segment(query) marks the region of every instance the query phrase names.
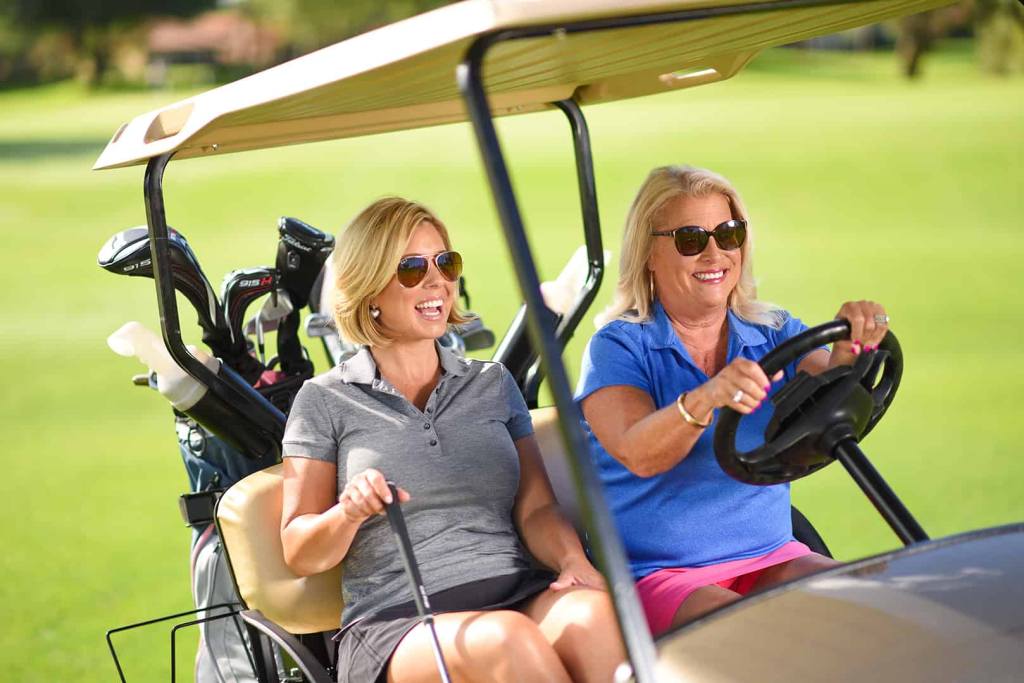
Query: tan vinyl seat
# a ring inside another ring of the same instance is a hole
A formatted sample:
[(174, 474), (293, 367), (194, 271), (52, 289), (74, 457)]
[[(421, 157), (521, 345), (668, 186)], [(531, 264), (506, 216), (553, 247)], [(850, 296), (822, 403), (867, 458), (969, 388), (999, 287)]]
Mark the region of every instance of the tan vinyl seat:
[(292, 634), (318, 633), (337, 629), (340, 624), (343, 603), (341, 595), (341, 565), (323, 573), (307, 577), (296, 576), (285, 564), (280, 534), (282, 502), (282, 465), (279, 464), (248, 476), (230, 487), (220, 499), (217, 509), (218, 524), (222, 540), (225, 545), (240, 597), (249, 609), (259, 611), (268, 619)]
[(582, 536), (583, 527), (575, 490), (564, 445), (561, 437), (556, 406), (550, 406), (531, 410), (535, 434), (554, 493), (565, 515)]

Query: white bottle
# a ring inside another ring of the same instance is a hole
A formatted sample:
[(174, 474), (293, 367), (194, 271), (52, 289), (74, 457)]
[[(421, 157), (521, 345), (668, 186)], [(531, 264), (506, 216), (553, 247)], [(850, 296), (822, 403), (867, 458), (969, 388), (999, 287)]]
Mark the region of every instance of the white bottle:
[[(134, 356), (156, 373), (158, 390), (178, 411), (187, 412), (207, 393), (207, 387), (192, 377), (175, 362), (166, 348), (161, 337), (137, 321), (130, 321), (109, 336), (107, 340), (108, 346), (117, 354), (128, 357)], [(216, 374), (220, 366), (220, 361), (197, 347), (190, 345), (187, 348), (194, 357)]]

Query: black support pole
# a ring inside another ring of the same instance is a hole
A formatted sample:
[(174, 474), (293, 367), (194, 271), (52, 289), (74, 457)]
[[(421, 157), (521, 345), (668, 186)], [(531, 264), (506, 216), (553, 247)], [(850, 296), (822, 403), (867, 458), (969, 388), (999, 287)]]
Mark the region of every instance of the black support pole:
[(836, 445), (833, 452), (838, 459), (902, 542), (906, 545), (929, 540), (929, 536), (884, 480), (853, 439), (846, 439)]
[(604, 255), (597, 201), (596, 182), (593, 164), (593, 156), (588, 126), (582, 110), (573, 99), (553, 102), (569, 119), (573, 140), (578, 184), (588, 262), (588, 275), (579, 299), (574, 303), (572, 313), (558, 326), (558, 340), (564, 346), (571, 337), (583, 316), (596, 296), (604, 274)]
[(283, 433), (285, 415), (251, 387), (236, 373), (222, 363), (220, 374), (215, 374), (188, 351), (182, 340), (168, 247), (168, 230), (162, 190), (163, 174), (173, 154), (166, 154), (149, 159), (144, 178), (144, 195), (155, 286), (162, 333), (167, 350), (178, 365), (228, 404), (234, 406), (252, 425), (279, 443)]
[(562, 438), (568, 453), (582, 519), (588, 532), (592, 551), (608, 582), (635, 678), (638, 683), (654, 683), (655, 647), (636, 593), (632, 575), (616, 529), (610, 516), (596, 471), (588, 456), (580, 421), (581, 415), (574, 401), (552, 323), (543, 313), (544, 306), (539, 279), (492, 118), (482, 79), (483, 60), (490, 42), (478, 40), (470, 48), (463, 63), (457, 69), (458, 82), (475, 132), (519, 285), (525, 301), (529, 332), (548, 375), (550, 388), (559, 414)]

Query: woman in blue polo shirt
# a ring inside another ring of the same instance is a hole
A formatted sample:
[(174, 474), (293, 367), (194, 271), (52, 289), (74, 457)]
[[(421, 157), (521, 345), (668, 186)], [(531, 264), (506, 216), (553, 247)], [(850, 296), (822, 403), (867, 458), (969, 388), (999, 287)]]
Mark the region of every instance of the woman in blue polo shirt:
[(851, 321), (851, 341), (837, 343), (832, 351), (817, 349), (769, 379), (755, 361), (807, 327), (784, 311), (757, 300), (752, 267), (752, 236), (747, 213), (735, 189), (719, 174), (686, 166), (671, 166), (653, 170), (639, 191), (628, 216), (615, 298), (586, 349), (577, 396), (586, 421), (589, 443), (627, 551), (652, 632), (657, 634), (747, 594), (837, 564), (793, 539), (788, 485), (752, 486), (733, 480), (720, 469), (711, 447), (716, 408), (727, 406), (745, 415), (737, 436), (737, 447), (745, 451), (759, 444), (771, 411), (758, 409), (774, 383), (801, 370), (816, 374), (835, 364), (850, 363), (862, 350), (876, 347), (886, 334), (888, 318), (880, 305), (870, 301), (844, 302), (837, 316)]

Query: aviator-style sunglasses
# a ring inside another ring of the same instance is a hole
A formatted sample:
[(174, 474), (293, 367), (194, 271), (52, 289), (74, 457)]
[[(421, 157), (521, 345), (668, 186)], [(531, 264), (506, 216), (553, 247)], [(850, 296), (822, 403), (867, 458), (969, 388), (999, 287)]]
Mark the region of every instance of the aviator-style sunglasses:
[(731, 251), (741, 248), (746, 238), (746, 221), (741, 219), (732, 219), (719, 224), (713, 230), (708, 231), (698, 226), (684, 226), (666, 231), (654, 231), (649, 234), (653, 236), (672, 236), (677, 250), (681, 255), (692, 256), (700, 254), (707, 246), (712, 236), (720, 250)]
[(417, 286), (426, 276), (431, 262), (433, 262), (439, 272), (446, 280), (453, 282), (458, 279), (462, 271), (462, 256), (456, 251), (446, 251), (432, 256), (415, 255), (402, 258), (397, 267), (397, 280), (404, 288), (411, 288)]

